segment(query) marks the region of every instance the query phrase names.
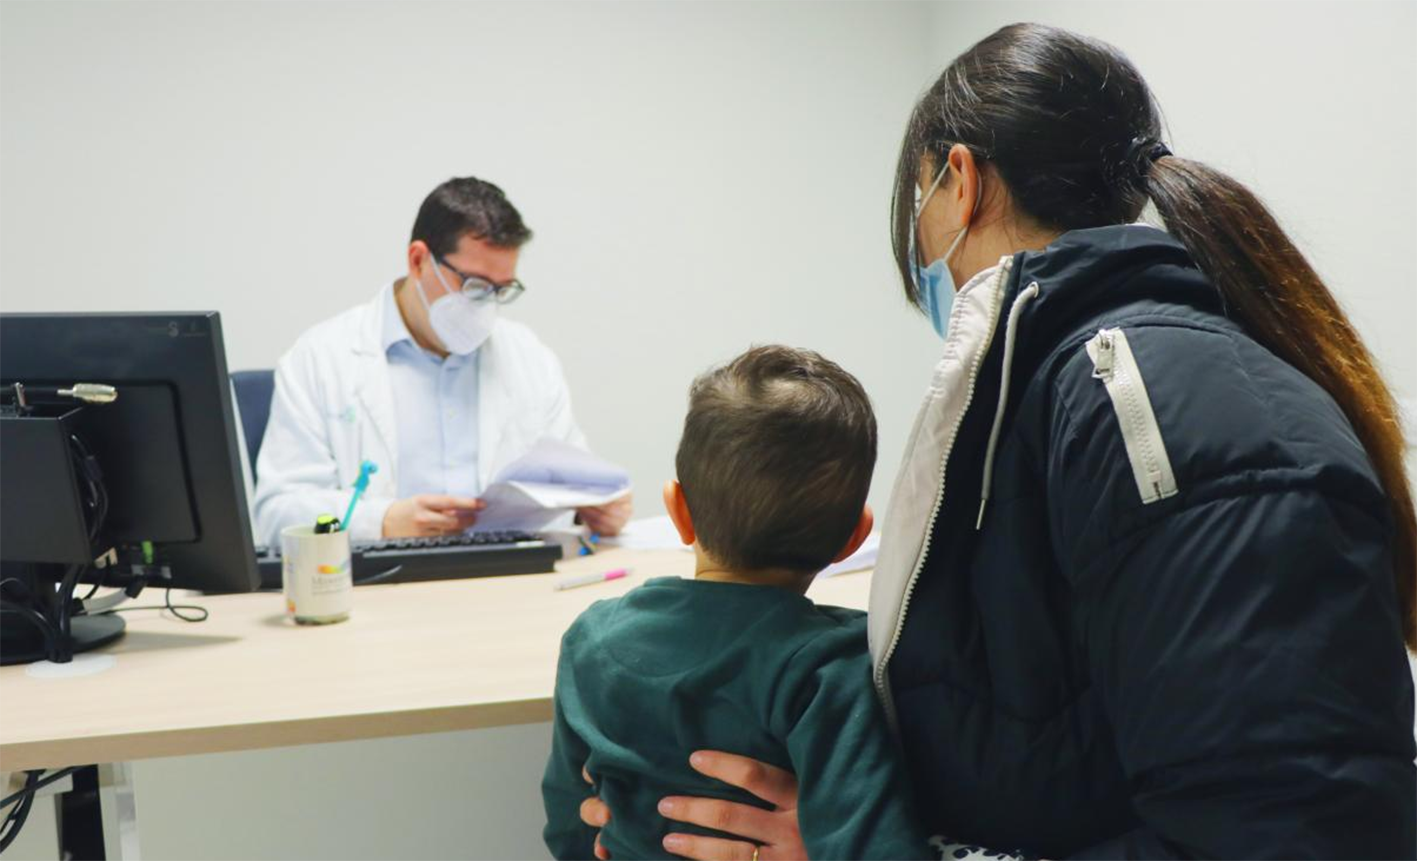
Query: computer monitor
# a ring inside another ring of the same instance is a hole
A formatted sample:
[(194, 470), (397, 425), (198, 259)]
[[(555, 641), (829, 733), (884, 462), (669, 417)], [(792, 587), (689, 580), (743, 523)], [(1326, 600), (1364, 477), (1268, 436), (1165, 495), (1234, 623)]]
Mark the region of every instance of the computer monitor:
[[(83, 564), (114, 547), (130, 556), (143, 547), (171, 576), (159, 585), (219, 592), (253, 591), (259, 586), (219, 315), (214, 312), (0, 315), (0, 389), (13, 407), (15, 383), (23, 384), (29, 417), (5, 416), (0, 475), (0, 558), (10, 573), (18, 565), (40, 574), (41, 590), (51, 588), (57, 571), (75, 575), (75, 581), (95, 582), (115, 571)], [(100, 532), (75, 534), (85, 521), (75, 521), (73, 493), (93, 493), (84, 465), (86, 457), (98, 465), (106, 510)], [(119, 619), (73, 619), (74, 650), (95, 646), (86, 628), (95, 626), (98, 645), (116, 638)], [(112, 386), (117, 396), (111, 403), (89, 403), (61, 393), (79, 383)], [(7, 664), (23, 659), (10, 630), (25, 627), (8, 618), (0, 658)]]

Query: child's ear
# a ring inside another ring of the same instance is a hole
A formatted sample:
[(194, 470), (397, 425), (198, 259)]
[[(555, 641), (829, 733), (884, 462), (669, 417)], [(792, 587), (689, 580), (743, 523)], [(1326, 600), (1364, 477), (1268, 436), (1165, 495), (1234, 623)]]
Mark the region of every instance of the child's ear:
[(844, 548), (832, 561), (837, 562), (844, 560), (856, 551), (870, 534), (874, 525), (874, 514), (868, 503), (863, 508), (860, 518), (854, 530)]
[(693, 545), (696, 540), (696, 535), (681, 484), (676, 480), (670, 480), (665, 483), (663, 490), (663, 499), (666, 510), (682, 541), (686, 545)]

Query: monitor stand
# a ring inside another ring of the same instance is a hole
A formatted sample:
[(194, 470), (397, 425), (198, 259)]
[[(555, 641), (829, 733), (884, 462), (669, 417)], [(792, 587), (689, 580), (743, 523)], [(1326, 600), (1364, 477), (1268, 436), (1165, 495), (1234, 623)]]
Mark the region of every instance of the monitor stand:
[(70, 616), (69, 635), (58, 642), (50, 642), (50, 637), (60, 638), (60, 607), (72, 600), (77, 580), (65, 581), (62, 574), (66, 566), (40, 565), (18, 565), (6, 563), (3, 574), (6, 584), (16, 587), (9, 590), (0, 606), (4, 620), (0, 625), (0, 665), (12, 665), (47, 660), (61, 664), (70, 662), (74, 654), (99, 648), (118, 640), (124, 633), (125, 621), (114, 614)]
[[(50, 659), (43, 632), (35, 626), (13, 618), (0, 627), (0, 665), (24, 664)], [(67, 652), (70, 656), (102, 647), (121, 639), (125, 629), (125, 622), (120, 616), (111, 614), (91, 617), (81, 616), (72, 619), (70, 625), (71, 632)]]

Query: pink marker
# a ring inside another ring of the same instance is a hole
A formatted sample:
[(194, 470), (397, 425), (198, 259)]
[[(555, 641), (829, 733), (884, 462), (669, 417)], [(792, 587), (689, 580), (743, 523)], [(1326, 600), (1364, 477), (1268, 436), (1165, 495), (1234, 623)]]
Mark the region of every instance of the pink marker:
[(554, 589), (558, 591), (624, 578), (630, 573), (630, 569), (617, 569), (602, 573), (579, 575), (567, 578), (555, 584)]

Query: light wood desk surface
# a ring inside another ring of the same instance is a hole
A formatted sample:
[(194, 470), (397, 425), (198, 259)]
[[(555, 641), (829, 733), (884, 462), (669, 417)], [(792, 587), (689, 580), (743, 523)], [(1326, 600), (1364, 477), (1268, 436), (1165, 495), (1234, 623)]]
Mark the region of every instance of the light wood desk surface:
[[(619, 595), (655, 576), (691, 576), (694, 557), (683, 551), (638, 551), (607, 548), (596, 555), (558, 562), (558, 573), (357, 587), (351, 619), (329, 626), (297, 626), (286, 619), (280, 593), (204, 596), (193, 600), (210, 611), (209, 620), (192, 625), (156, 611), (126, 612), (127, 634), (104, 652), (117, 656), (117, 665), (95, 676), (63, 679), (32, 679), (22, 666), (0, 667), (0, 772), (488, 727), (549, 721), (559, 638), (577, 615), (594, 601)], [(865, 609), (868, 600), (869, 572), (858, 572), (816, 582), (808, 593), (816, 602)], [(630, 578), (558, 592), (551, 586), (560, 576), (619, 568), (633, 568)], [(134, 604), (161, 604), (162, 590), (148, 589)]]

